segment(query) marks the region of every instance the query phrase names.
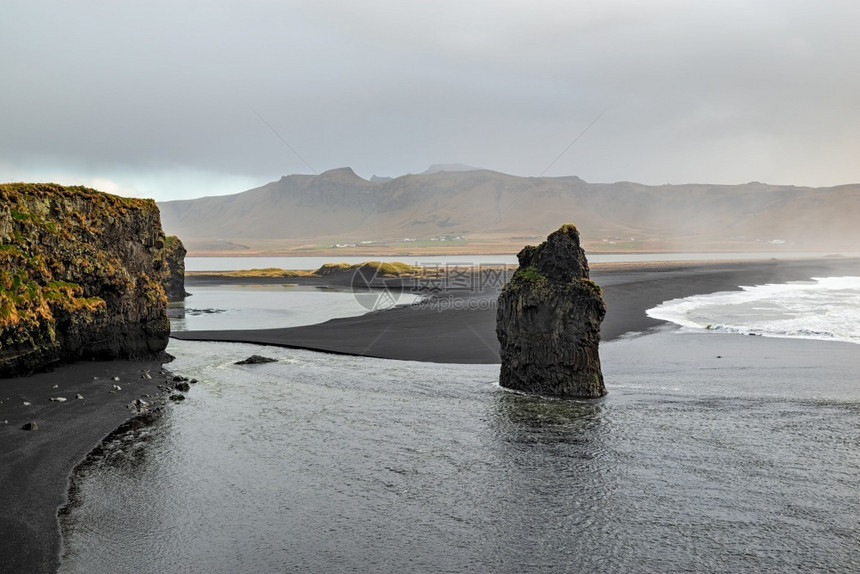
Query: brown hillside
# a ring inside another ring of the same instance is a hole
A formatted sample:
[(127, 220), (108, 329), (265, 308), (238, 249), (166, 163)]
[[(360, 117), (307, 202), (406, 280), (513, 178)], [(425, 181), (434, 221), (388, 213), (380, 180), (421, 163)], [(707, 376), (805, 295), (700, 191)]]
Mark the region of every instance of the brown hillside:
[(216, 251), (236, 254), (322, 252), (337, 244), (351, 245), (337, 249), (338, 253), (400, 253), (509, 251), (567, 221), (575, 221), (590, 250), (767, 250), (776, 245), (793, 250), (854, 250), (860, 236), (856, 222), (860, 216), (860, 184), (828, 188), (812, 188), (761, 184), (723, 185), (700, 184), (648, 186), (634, 183), (590, 184), (574, 176), (551, 178), (525, 178), (484, 170), (432, 172), (376, 182), (365, 181), (347, 167), (314, 176), (290, 175), (261, 187), (233, 195), (160, 203), (164, 230), (181, 237), (191, 252)]

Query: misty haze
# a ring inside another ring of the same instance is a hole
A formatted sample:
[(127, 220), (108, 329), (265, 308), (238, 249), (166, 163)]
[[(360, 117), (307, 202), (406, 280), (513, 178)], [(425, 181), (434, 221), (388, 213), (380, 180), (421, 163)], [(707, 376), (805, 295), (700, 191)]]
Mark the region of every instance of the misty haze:
[(218, 253), (233, 255), (293, 255), (323, 253), (416, 254), (437, 252), (480, 253), (515, 252), (523, 240), (534, 240), (537, 230), (550, 230), (568, 213), (588, 235), (584, 244), (592, 251), (791, 251), (819, 251), (852, 252), (860, 242), (860, 232), (851, 214), (860, 214), (860, 184), (818, 189), (755, 183), (731, 186), (706, 185), (648, 186), (632, 183), (590, 184), (575, 176), (548, 178), (523, 178), (485, 170), (431, 171), (378, 182), (364, 180), (347, 167), (315, 175), (290, 175), (261, 187), (234, 195), (159, 203), (166, 232), (180, 235), (193, 254)]

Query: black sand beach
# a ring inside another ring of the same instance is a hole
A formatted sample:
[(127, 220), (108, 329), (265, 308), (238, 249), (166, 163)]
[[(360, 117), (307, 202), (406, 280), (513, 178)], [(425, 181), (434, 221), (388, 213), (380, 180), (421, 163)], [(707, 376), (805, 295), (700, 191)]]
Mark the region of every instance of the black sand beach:
[[(57, 510), (64, 503), (70, 471), (106, 436), (134, 415), (125, 406), (137, 397), (159, 394), (159, 362), (80, 363), (35, 376), (0, 380), (0, 509), (0, 572), (55, 572), (61, 547)], [(451, 293), (415, 309), (408, 307), (370, 313), (360, 317), (333, 320), (314, 326), (263, 330), (174, 333), (180, 339), (254, 343), (386, 358), (437, 362), (498, 363), (498, 346), (495, 336), (495, 309), (485, 304), (493, 299), (492, 294)], [(753, 262), (618, 264), (592, 265), (592, 278), (602, 287), (609, 310), (601, 332), (605, 341), (629, 332), (645, 331), (661, 323), (646, 316), (645, 310), (671, 298), (735, 289), (739, 286), (800, 280), (821, 276), (860, 275), (860, 259), (835, 258), (815, 260), (773, 260)], [(189, 279), (187, 289), (193, 293), (195, 281), (217, 282), (217, 279)], [(23, 424), (35, 420), (40, 430), (22, 431)], [(67, 397), (67, 402), (50, 402), (56, 396)], [(153, 379), (142, 378), (145, 369), (152, 373)], [(115, 383), (122, 391), (110, 392)], [(85, 398), (75, 399), (77, 392)]]
[[(30, 573), (55, 572), (59, 564), (61, 545), (57, 511), (65, 503), (69, 474), (100, 441), (135, 415), (126, 406), (138, 397), (156, 405), (162, 392), (158, 387), (168, 384), (160, 373), (162, 366), (158, 361), (110, 361), (106, 362), (83, 362), (58, 368), (53, 372), (0, 380), (0, 510), (0, 573)], [(23, 425), (32, 422), (38, 425), (38, 430), (22, 430)], [(58, 397), (66, 398), (64, 402), (50, 400)]]
[[(417, 306), (400, 307), (371, 313), (358, 317), (335, 319), (316, 325), (280, 329), (180, 332), (172, 335), (179, 339), (263, 344), (393, 359), (453, 363), (499, 363), (498, 345), (495, 332), (495, 293), (472, 293), (468, 291), (449, 291)], [(644, 312), (669, 299), (736, 289), (740, 286), (803, 280), (819, 276), (860, 275), (860, 259), (834, 258), (813, 260), (773, 260), (746, 262), (683, 262), (603, 264), (592, 265), (592, 279), (602, 288), (607, 307), (607, 315), (602, 325), (602, 340), (608, 341), (630, 332), (643, 332), (662, 323), (649, 317)], [(192, 293), (195, 282), (213, 284), (219, 279), (191, 277), (186, 285)], [(253, 283), (254, 279), (240, 279), (228, 283)], [(260, 282), (271, 283), (269, 278)]]

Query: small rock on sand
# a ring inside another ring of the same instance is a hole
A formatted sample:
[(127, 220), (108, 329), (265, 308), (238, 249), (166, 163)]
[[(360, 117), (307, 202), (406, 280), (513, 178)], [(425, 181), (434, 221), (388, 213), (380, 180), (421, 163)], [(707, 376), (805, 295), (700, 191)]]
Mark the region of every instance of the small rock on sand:
[(239, 361), (235, 363), (236, 365), (255, 364), (260, 364), (264, 363), (277, 362), (277, 359), (275, 359), (258, 355), (252, 355), (246, 359)]
[(149, 403), (141, 399), (136, 399), (130, 403), (127, 407), (128, 408), (139, 413), (144, 413), (148, 411)]
[(50, 401), (59, 402), (65, 402), (67, 399), (64, 397), (52, 397), (51, 396)]
[(38, 426), (36, 422), (30, 422), (26, 423), (22, 426), (22, 430), (29, 430), (27, 431), (34, 430), (38, 430)]

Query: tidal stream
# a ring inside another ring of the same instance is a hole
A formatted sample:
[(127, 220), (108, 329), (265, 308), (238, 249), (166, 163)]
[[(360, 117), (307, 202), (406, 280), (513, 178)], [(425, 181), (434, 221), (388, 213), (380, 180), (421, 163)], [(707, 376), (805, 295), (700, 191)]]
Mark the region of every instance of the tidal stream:
[[(402, 362), (245, 345), (172, 341), (173, 371), (199, 380), (183, 402), (172, 406), (154, 425), (115, 438), (76, 472), (70, 510), (62, 521), (66, 550), (62, 573), (413, 572), (768, 572), (860, 570), (860, 389), (856, 375), (858, 345), (726, 335), (665, 332), (602, 345), (601, 350), (609, 395), (598, 401), (560, 401), (517, 395), (497, 387), (498, 366)], [(259, 352), (280, 360), (272, 364), (237, 366), (233, 362)]]

